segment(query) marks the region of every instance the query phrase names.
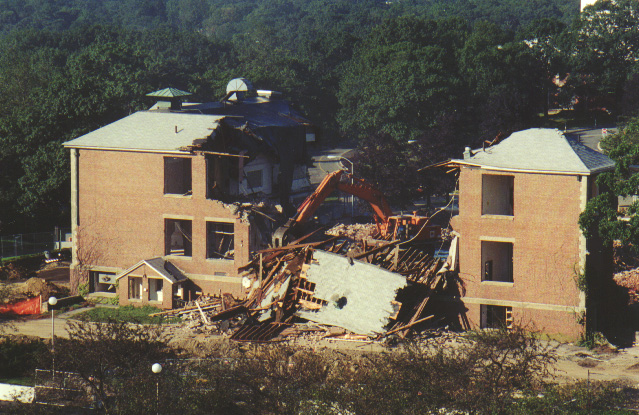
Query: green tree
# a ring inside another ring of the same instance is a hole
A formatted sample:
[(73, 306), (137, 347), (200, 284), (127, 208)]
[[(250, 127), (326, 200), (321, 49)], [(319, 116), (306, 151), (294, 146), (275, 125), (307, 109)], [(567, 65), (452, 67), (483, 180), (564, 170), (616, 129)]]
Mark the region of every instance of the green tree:
[(476, 24), (460, 54), (460, 66), (472, 92), (472, 113), (476, 118), (475, 123), (480, 126), (480, 135), (486, 139), (491, 139), (500, 134), (505, 135), (513, 131), (522, 129), (534, 124), (537, 113), (543, 111), (547, 97), (545, 93), (548, 75), (544, 63), (538, 60), (530, 46), (525, 42), (516, 40), (513, 33), (505, 31), (493, 23), (480, 22)]
[(572, 82), (577, 94), (586, 108), (603, 106), (612, 110), (617, 110), (617, 104), (622, 101), (623, 87), (629, 74), (639, 58), (639, 27), (636, 20), (639, 15), (639, 3), (631, 0), (601, 0), (585, 9), (576, 20), (570, 30), (573, 46), (571, 51), (573, 71)]
[(629, 220), (624, 219), (617, 209), (618, 196), (631, 196), (639, 193), (639, 175), (632, 166), (639, 164), (639, 118), (634, 118), (619, 133), (607, 136), (601, 142), (602, 148), (607, 155), (615, 161), (615, 171), (602, 173), (596, 178), (600, 189), (599, 195), (589, 200), (584, 211), (580, 216), (579, 223), (586, 237), (600, 237), (607, 245), (618, 239), (624, 246), (632, 246), (635, 251), (639, 253), (639, 202), (632, 203), (627, 213)]
[(352, 60), (347, 67), (340, 85), (339, 100), (341, 107), (338, 113), (338, 120), (343, 131), (355, 137), (362, 138), (378, 132), (389, 134), (400, 140), (411, 140), (424, 133), (425, 129), (434, 125), (437, 116), (461, 107), (464, 88), (458, 72), (455, 56), (467, 33), (467, 29), (462, 21), (436, 22), (407, 17), (389, 20), (376, 27), (371, 34), (357, 47)]

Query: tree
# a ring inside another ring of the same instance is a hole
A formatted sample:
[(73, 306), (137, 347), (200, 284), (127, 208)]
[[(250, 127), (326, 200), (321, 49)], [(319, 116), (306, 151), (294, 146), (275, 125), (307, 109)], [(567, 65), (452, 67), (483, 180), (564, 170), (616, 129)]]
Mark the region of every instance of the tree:
[(572, 77), (577, 94), (586, 107), (593, 106), (602, 106), (612, 110), (617, 110), (617, 104), (622, 101), (623, 87), (631, 68), (635, 67), (639, 56), (639, 27), (636, 23), (639, 16), (639, 4), (632, 0), (602, 0), (584, 9), (570, 29), (573, 47), (571, 51), (572, 63), (575, 72)]
[(476, 118), (475, 123), (480, 126), (480, 133), (483, 139), (494, 139), (498, 134), (506, 135), (513, 131), (528, 127), (534, 123), (537, 113), (543, 111), (547, 99), (546, 88), (548, 77), (545, 64), (539, 62), (532, 50), (525, 42), (516, 40), (513, 34), (492, 23), (481, 22), (476, 24), (460, 53), (460, 66), (472, 94), (472, 104)]
[(338, 113), (338, 120), (343, 131), (354, 137), (363, 138), (377, 133), (388, 134), (399, 140), (406, 141), (416, 138), (435, 123), (437, 116), (462, 107), (464, 87), (458, 72), (455, 56), (468, 30), (462, 21), (439, 22), (406, 17), (388, 20), (375, 28), (371, 34), (357, 47), (342, 79), (338, 96), (341, 107)]
[[(99, 406), (109, 413), (120, 405), (120, 395), (127, 396), (123, 389), (132, 384), (126, 382), (129, 378), (148, 380), (152, 364), (175, 356), (175, 352), (166, 345), (167, 340), (160, 326), (141, 325), (124, 322), (96, 323), (69, 322), (68, 329), (69, 339), (60, 339), (56, 342), (59, 350), (56, 359), (60, 369), (77, 373), (89, 387), (89, 392), (99, 401)], [(148, 394), (146, 398), (151, 400), (154, 395)]]
[(579, 224), (586, 237), (597, 237), (609, 244), (618, 239), (624, 246), (632, 246), (635, 252), (639, 253), (639, 202), (633, 203), (626, 213), (629, 217), (627, 221), (617, 209), (618, 196), (637, 195), (639, 187), (639, 174), (630, 167), (639, 164), (639, 118), (634, 118), (617, 134), (606, 136), (601, 142), (601, 146), (605, 153), (615, 161), (615, 170), (611, 172), (605, 172), (600, 174), (597, 179), (597, 183), (600, 189), (600, 193), (587, 202), (584, 212), (580, 215)]

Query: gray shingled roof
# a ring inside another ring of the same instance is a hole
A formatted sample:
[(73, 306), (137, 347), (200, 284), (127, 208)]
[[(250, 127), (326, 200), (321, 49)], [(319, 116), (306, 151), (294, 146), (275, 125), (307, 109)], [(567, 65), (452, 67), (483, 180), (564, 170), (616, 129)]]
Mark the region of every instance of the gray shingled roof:
[(120, 149), (150, 151), (177, 151), (182, 147), (189, 146), (212, 135), (215, 128), (219, 125), (219, 121), (224, 116), (162, 112), (158, 111), (139, 111), (87, 134), (64, 143), (64, 147), (78, 148)]
[(141, 261), (116, 276), (117, 280), (127, 275), (143, 265), (147, 265), (155, 271), (161, 276), (173, 283), (180, 282), (186, 280), (187, 278), (183, 272), (170, 262), (161, 257), (157, 257)]
[(470, 158), (462, 160), (452, 160), (460, 164), (475, 165), (484, 167), (545, 172), (587, 174), (614, 169), (615, 163), (605, 155), (585, 146), (578, 142), (576, 138), (564, 134), (556, 129), (547, 129), (535, 128), (516, 132), (498, 144), (483, 150), (475, 150)]

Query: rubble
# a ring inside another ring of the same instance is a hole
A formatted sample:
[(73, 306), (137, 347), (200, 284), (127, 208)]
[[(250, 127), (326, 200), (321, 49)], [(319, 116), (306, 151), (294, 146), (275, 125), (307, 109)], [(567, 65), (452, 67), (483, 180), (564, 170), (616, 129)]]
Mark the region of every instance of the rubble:
[(369, 224), (338, 224), (327, 230), (326, 235), (346, 237), (355, 240), (360, 240), (367, 239), (371, 237), (377, 233), (377, 226), (372, 223)]
[(399, 241), (385, 242), (371, 246), (365, 241), (357, 242), (343, 235), (335, 235), (316, 242), (303, 242), (310, 238), (311, 233), (283, 247), (259, 250), (252, 262), (240, 269), (248, 292), (246, 299), (240, 302), (227, 294), (220, 298), (201, 297), (182, 308), (156, 314), (167, 316), (183, 316), (189, 328), (199, 331), (219, 333), (237, 341), (266, 342), (291, 338), (336, 339), (354, 341), (366, 341), (379, 340), (394, 335), (401, 337), (442, 322), (442, 317), (434, 314), (431, 300), (434, 296), (456, 284), (454, 269), (457, 258), (450, 258), (446, 261), (435, 258), (414, 246), (404, 247)]
[(639, 268), (636, 268), (628, 270), (622, 271), (614, 274), (613, 278), (616, 284), (625, 288), (628, 289), (629, 301), (630, 304), (634, 304), (639, 303)]

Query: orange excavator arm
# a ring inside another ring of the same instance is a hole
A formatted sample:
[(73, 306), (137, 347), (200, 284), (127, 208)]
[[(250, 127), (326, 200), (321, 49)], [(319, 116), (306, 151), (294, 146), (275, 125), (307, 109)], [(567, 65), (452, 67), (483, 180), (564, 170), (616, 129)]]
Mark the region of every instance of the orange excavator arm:
[[(284, 241), (289, 231), (296, 226), (309, 220), (324, 201), (333, 191), (338, 190), (348, 193), (367, 201), (371, 206), (375, 215), (375, 220), (379, 229), (385, 229), (388, 222), (388, 217), (393, 214), (387, 201), (381, 192), (361, 179), (355, 178), (342, 170), (338, 170), (327, 175), (312, 194), (308, 196), (300, 206), (295, 216), (289, 220), (286, 224), (276, 230), (273, 235), (273, 246), (280, 246)], [(351, 183), (341, 181), (343, 176), (351, 179)]]

